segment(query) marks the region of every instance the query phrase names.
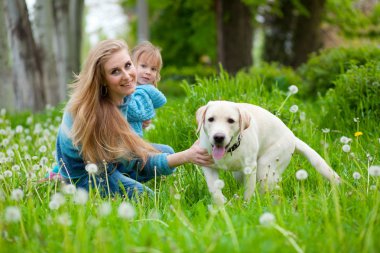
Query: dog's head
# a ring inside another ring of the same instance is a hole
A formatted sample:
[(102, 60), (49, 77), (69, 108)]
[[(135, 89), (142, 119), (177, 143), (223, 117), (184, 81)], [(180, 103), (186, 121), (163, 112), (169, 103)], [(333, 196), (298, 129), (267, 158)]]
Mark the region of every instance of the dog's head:
[(198, 124), (198, 132), (203, 128), (208, 140), (212, 147), (212, 152), (214, 159), (221, 159), (225, 153), (234, 143), (242, 132), (249, 127), (251, 118), (247, 111), (236, 103), (225, 101), (211, 101), (206, 105), (201, 107), (197, 110), (196, 117)]

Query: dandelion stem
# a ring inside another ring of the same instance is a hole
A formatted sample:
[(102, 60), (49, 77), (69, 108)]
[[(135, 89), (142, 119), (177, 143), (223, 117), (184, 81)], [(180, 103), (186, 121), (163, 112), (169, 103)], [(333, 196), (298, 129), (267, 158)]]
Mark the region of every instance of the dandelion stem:
[(280, 226), (276, 224), (274, 224), (273, 227), (278, 231), (285, 237), (298, 253), (302, 253), (304, 252), (294, 239), (295, 235), (289, 231), (286, 230)]
[(231, 235), (232, 239), (232, 243), (233, 243), (237, 252), (240, 252), (240, 249), (237, 237), (232, 223), (231, 220), (224, 207), (223, 207), (220, 209), (227, 226), (228, 230)]
[(288, 100), (291, 95), (291, 93), (287, 95), (287, 96), (280, 106), (276, 113), (276, 115), (277, 117), (280, 113), (287, 100)]

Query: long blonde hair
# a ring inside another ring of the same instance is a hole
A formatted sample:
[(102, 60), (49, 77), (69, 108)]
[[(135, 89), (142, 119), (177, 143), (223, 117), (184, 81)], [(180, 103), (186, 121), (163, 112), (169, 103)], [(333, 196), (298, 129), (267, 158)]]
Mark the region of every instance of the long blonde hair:
[(128, 50), (127, 44), (121, 40), (109, 39), (99, 43), (90, 51), (82, 70), (76, 77), (71, 86), (72, 92), (66, 108), (71, 114), (73, 118), (73, 125), (71, 131), (71, 137), (75, 146), (80, 147), (82, 156), (85, 161), (98, 163), (107, 162), (115, 162), (121, 159), (129, 160), (140, 157), (145, 165), (149, 154), (158, 153), (152, 146), (147, 143), (132, 131), (126, 119), (122, 114), (117, 106), (108, 95), (104, 96), (101, 91), (101, 86), (105, 84), (104, 71), (104, 65), (110, 58), (113, 54), (122, 50)]
[(156, 79), (153, 83), (153, 84), (156, 88), (161, 78), (160, 73), (163, 63), (161, 53), (161, 49), (155, 46), (151, 43), (148, 41), (143, 41), (133, 48), (131, 53), (132, 55), (132, 60), (135, 65), (137, 65), (140, 60), (144, 58), (148, 61), (154, 61), (157, 65), (158, 66)]

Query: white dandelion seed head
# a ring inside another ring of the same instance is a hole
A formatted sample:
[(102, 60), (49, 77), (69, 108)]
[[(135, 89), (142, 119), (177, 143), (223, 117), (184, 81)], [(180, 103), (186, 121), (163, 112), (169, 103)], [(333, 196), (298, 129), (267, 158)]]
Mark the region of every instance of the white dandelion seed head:
[(33, 121), (33, 117), (31, 116), (29, 116), (26, 121), (27, 126), (28, 125), (31, 125)]
[(224, 181), (219, 179), (217, 179), (214, 183), (214, 187), (217, 189), (223, 189), (225, 185)]
[(59, 224), (63, 226), (69, 226), (73, 223), (72, 222), (70, 215), (68, 213), (64, 213), (62, 214), (58, 216), (57, 215), (56, 222)]
[(67, 184), (62, 187), (62, 191), (64, 194), (71, 195), (75, 194), (76, 190), (76, 186), (72, 184)]
[(352, 141), (352, 139), (345, 136), (343, 136), (340, 138), (340, 142), (344, 144), (347, 144)]
[(342, 146), (342, 150), (347, 153), (350, 152), (351, 148), (350, 149), (350, 145), (346, 144)]
[(93, 163), (90, 163), (86, 165), (85, 168), (85, 170), (89, 173), (87, 174), (93, 175), (97, 173), (98, 171), (98, 167), (97, 165)]
[(39, 164), (43, 166), (47, 164), (48, 162), (48, 158), (46, 157), (42, 157), (40, 160)]
[(178, 193), (177, 192), (174, 196), (174, 199), (179, 200), (181, 199), (181, 195)]
[(352, 175), (355, 180), (359, 180), (361, 178), (361, 174), (358, 172), (354, 172), (353, 175)]
[(108, 216), (111, 212), (112, 211), (112, 207), (110, 203), (108, 202), (103, 202), (98, 208), (98, 214), (103, 217), (104, 217)]
[(12, 166), (12, 171), (16, 171), (14, 172), (19, 171), (20, 171), (20, 166), (16, 164)]
[(32, 170), (35, 171), (39, 171), (40, 169), (40, 165), (39, 164), (35, 164), (32, 166)]
[(324, 128), (323, 127), (322, 132), (326, 134), (330, 132), (330, 129), (328, 128)]
[(57, 202), (59, 205), (59, 206), (63, 205), (66, 201), (66, 200), (63, 194), (62, 194), (58, 192), (58, 193), (53, 194), (51, 198), (51, 201)]
[(14, 157), (14, 151), (12, 149), (8, 149), (6, 152), (9, 157)]
[(118, 216), (121, 218), (130, 220), (134, 219), (134, 218), (136, 215), (135, 209), (131, 203), (127, 202), (122, 202), (119, 207), (118, 210)]
[(369, 167), (368, 170), (369, 175), (377, 177), (380, 176), (380, 165), (373, 165)]
[(289, 110), (291, 113), (296, 113), (298, 110), (299, 109), (297, 105), (292, 105)]
[(304, 112), (300, 112), (300, 113), (299, 117), (301, 121), (304, 121), (306, 118), (306, 113)]
[(368, 152), (366, 155), (368, 161), (370, 162), (374, 159), (373, 158)]
[(39, 159), (39, 157), (37, 156), (32, 156), (31, 159), (34, 160), (34, 161)]
[(19, 125), (17, 127), (16, 125), (15, 132), (18, 133), (22, 133), (23, 131), (23, 126)]
[(4, 140), (3, 138), (2, 145), (3, 146), (5, 147), (8, 146), (10, 141), (8, 140), (10, 139), (5, 138)]
[(74, 196), (74, 203), (78, 204), (79, 205), (85, 205), (87, 203), (89, 195), (87, 191), (86, 190), (82, 188), (78, 188), (75, 193)]
[(59, 209), (60, 205), (58, 202), (54, 201), (50, 201), (48, 207), (49, 205), (49, 209), (51, 210), (55, 210)]
[(249, 167), (245, 167), (243, 171), (243, 172), (245, 175), (249, 175), (252, 174), (253, 170), (253, 168)]
[(9, 178), (12, 177), (13, 173), (11, 172), (13, 171), (7, 170), (3, 172), (3, 174), (5, 178)]
[(371, 185), (369, 189), (373, 191), (375, 191), (377, 189), (376, 185)]
[(24, 194), (23, 190), (19, 189), (14, 189), (11, 193), (11, 199), (17, 201), (19, 201), (23, 199), (24, 195)]
[(5, 210), (5, 221), (12, 223), (13, 222), (19, 222), (21, 219), (21, 212), (19, 208), (15, 206), (8, 206)]
[(259, 219), (260, 224), (264, 226), (270, 226), (274, 224), (275, 222), (275, 217), (272, 213), (266, 212), (262, 214)]
[(307, 179), (308, 175), (307, 171), (306, 171), (302, 169), (301, 169), (296, 172), (296, 176), (297, 180), (301, 181)]
[(297, 93), (298, 93), (298, 87), (296, 85), (292, 85), (288, 87), (289, 93), (293, 95)]

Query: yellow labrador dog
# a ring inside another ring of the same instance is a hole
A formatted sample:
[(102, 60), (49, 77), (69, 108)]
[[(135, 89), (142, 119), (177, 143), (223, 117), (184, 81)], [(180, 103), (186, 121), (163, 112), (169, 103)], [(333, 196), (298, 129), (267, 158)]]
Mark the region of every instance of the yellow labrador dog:
[(224, 203), (225, 199), (220, 188), (216, 182), (219, 180), (218, 169), (233, 171), (234, 177), (241, 183), (244, 179), (245, 185), (244, 199), (249, 200), (255, 192), (256, 182), (260, 183), (260, 191), (271, 190), (276, 184), (280, 180), (280, 176), (288, 165), (295, 150), (304, 155), (317, 171), (332, 182), (339, 183), (340, 179), (336, 172), (331, 169), (320, 155), (305, 143), (294, 135), (292, 131), (278, 118), (267, 110), (255, 105), (244, 103), (237, 103), (226, 101), (210, 101), (207, 105), (203, 106), (197, 110), (196, 116), (200, 133), (200, 145), (208, 150), (213, 156), (215, 163), (213, 167), (203, 167), (204, 172), (209, 190), (213, 197), (215, 203)]

